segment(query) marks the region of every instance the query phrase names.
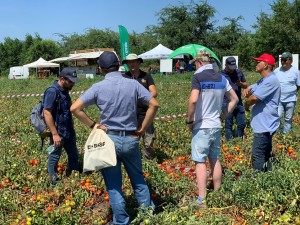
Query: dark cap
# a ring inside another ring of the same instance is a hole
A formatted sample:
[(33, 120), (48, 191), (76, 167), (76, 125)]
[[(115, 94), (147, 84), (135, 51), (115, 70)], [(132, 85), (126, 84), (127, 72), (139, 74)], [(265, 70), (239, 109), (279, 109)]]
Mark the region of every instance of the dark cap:
[(229, 57), (227, 58), (226, 59), (225, 64), (227, 65), (230, 70), (234, 70), (237, 69), (236, 60), (234, 57)]
[(286, 58), (293, 59), (292, 54), (289, 52), (284, 52), (283, 54), (282, 52), (281, 58)]
[(97, 59), (98, 66), (102, 68), (107, 69), (113, 66), (118, 66), (120, 65), (119, 60), (117, 56), (114, 52), (108, 51), (104, 51), (100, 56), (98, 60)]
[(77, 73), (75, 69), (70, 67), (67, 67), (63, 69), (60, 73), (60, 77), (65, 77), (69, 79), (71, 81), (75, 83), (80, 81), (78, 77), (77, 78)]

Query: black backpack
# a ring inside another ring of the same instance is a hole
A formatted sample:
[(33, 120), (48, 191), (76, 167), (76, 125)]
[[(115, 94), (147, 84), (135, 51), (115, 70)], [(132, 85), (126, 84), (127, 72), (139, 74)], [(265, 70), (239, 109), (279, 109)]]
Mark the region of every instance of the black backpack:
[[(43, 113), (44, 105), (44, 100), (45, 92), (50, 88), (55, 88), (56, 92), (56, 101), (58, 106), (57, 113), (58, 115), (58, 113), (60, 106), (60, 90), (52, 86), (46, 89), (42, 98), (37, 105), (34, 106), (31, 111), (30, 117), (31, 123), (35, 129), (37, 134), (41, 137), (41, 144), (40, 151), (42, 151), (44, 143), (44, 139), (51, 136), (51, 133), (49, 129), (46, 124)], [(57, 122), (58, 116), (57, 114), (56, 117), (56, 124), (58, 124)]]

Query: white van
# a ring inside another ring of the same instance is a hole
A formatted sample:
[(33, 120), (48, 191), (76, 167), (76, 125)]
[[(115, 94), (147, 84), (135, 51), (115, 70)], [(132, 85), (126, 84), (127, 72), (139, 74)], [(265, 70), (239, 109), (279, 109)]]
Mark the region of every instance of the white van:
[(29, 77), (29, 69), (28, 67), (18, 66), (16, 67), (11, 67), (10, 70), (8, 77), (10, 79), (25, 79)]

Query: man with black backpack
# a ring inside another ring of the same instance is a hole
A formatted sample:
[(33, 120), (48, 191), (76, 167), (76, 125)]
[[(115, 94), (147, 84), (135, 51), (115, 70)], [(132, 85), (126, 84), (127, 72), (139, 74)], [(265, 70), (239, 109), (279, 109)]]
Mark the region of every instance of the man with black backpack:
[(69, 92), (75, 84), (75, 83), (80, 81), (79, 80), (75, 69), (68, 67), (60, 71), (59, 79), (55, 81), (51, 87), (47, 88), (44, 94), (43, 103), (43, 112), (46, 124), (49, 129), (51, 133), (50, 140), (50, 146), (52, 146), (52, 151), (48, 152), (49, 155), (48, 160), (48, 171), (52, 184), (55, 185), (59, 180), (57, 173), (57, 165), (61, 155), (63, 146), (66, 151), (68, 156), (68, 161), (67, 174), (70, 174), (72, 170), (79, 171), (78, 154), (78, 150), (76, 144), (76, 136), (71, 112), (70, 111), (70, 107), (72, 104)]

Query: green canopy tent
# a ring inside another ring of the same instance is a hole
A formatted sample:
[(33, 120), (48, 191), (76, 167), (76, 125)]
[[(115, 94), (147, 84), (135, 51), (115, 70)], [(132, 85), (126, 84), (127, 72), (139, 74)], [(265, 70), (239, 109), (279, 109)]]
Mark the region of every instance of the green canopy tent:
[(173, 51), (168, 57), (168, 59), (170, 59), (178, 55), (185, 54), (190, 54), (194, 59), (196, 55), (199, 51), (204, 50), (211, 54), (213, 58), (214, 58), (219, 65), (221, 65), (221, 63), (219, 59), (213, 51), (206, 47), (201, 45), (195, 44), (189, 44), (180, 47)]

